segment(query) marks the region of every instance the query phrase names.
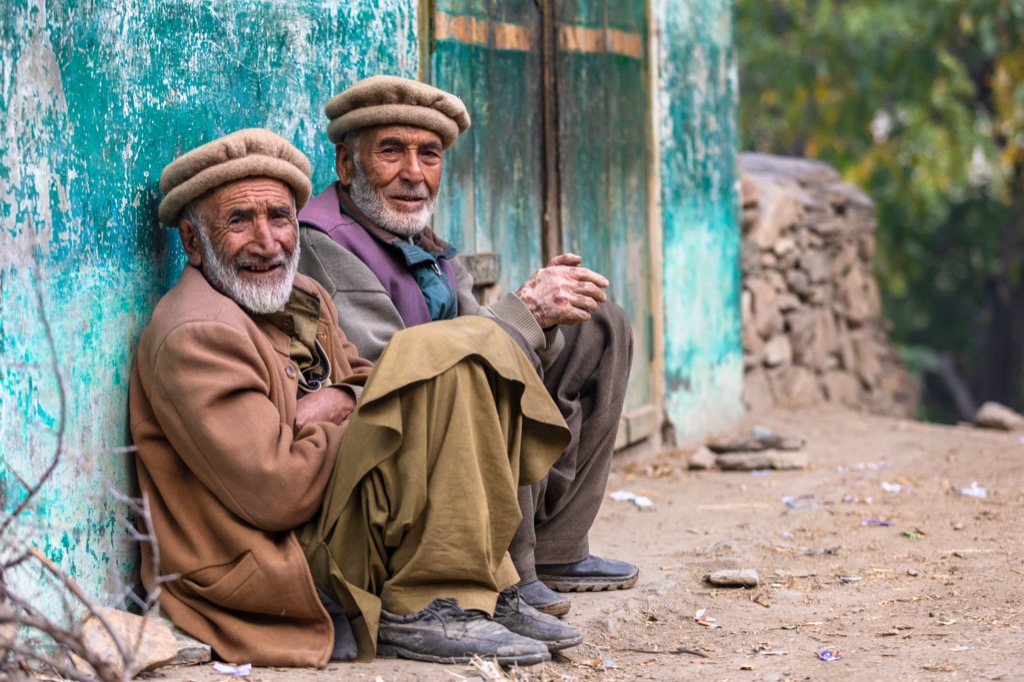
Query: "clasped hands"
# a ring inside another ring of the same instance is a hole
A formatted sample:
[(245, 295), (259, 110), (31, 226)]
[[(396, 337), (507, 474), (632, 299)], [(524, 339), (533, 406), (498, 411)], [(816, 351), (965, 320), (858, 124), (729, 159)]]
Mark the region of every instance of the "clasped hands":
[(576, 254), (567, 253), (553, 257), (547, 266), (537, 271), (521, 286), (516, 295), (529, 309), (543, 330), (559, 324), (574, 325), (589, 319), (591, 315), (607, 298), (604, 290), (609, 284), (608, 280), (600, 274), (581, 266), (582, 258)]

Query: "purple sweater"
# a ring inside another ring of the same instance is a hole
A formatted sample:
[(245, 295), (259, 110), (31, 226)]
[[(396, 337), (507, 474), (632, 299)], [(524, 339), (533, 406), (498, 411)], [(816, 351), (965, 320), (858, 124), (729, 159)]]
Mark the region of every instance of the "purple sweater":
[[(334, 182), (310, 200), (298, 215), (300, 223), (313, 227), (327, 234), (335, 242), (358, 257), (377, 277), (395, 306), (407, 327), (430, 322), (431, 316), (423, 294), (418, 283), (407, 267), (405, 258), (400, 249), (384, 241), (384, 235), (377, 236), (354, 219), (341, 211), (337, 190), (338, 183)], [(454, 291), (456, 290), (455, 273), (447, 257), (441, 256), (437, 262)]]

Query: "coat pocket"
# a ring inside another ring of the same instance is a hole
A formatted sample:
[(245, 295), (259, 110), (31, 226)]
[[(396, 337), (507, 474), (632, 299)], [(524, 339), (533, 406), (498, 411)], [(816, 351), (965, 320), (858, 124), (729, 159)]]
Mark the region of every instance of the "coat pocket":
[(207, 567), (182, 576), (182, 583), (199, 596), (213, 603), (232, 608), (241, 608), (248, 600), (245, 595), (244, 586), (259, 570), (259, 564), (251, 551), (247, 551), (231, 562)]

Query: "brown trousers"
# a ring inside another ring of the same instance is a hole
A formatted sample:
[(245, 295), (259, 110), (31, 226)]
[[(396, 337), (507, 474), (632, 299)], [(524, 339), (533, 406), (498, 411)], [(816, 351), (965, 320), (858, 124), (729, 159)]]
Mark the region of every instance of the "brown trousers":
[(347, 431), (318, 516), (296, 531), (318, 588), (343, 608), (354, 632), (361, 660), (373, 656), (381, 607), (397, 614), (414, 614), (439, 597), (455, 597), (463, 608), (492, 612), (498, 592), (519, 580), (507, 551), (520, 520), (517, 487), (542, 478), (570, 436), (527, 359), (496, 325), (481, 318), (464, 318), (415, 327), (395, 335), (370, 377)]
[(512, 559), (523, 582), (536, 579), (535, 565), (569, 563), (584, 559), (589, 553), (588, 534), (603, 500), (632, 361), (633, 345), (631, 325), (625, 312), (616, 304), (607, 302), (587, 321), (578, 325), (561, 327), (566, 343), (558, 356), (543, 364), (535, 354), (531, 356), (544, 384), (571, 430), (571, 441), (543, 479), (520, 489), (518, 497), (523, 519), (510, 548)]

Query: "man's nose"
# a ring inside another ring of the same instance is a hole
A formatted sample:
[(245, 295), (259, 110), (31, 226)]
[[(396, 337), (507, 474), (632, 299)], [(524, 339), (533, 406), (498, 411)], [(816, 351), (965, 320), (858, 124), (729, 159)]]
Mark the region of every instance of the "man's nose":
[(424, 179), (423, 170), (417, 153), (411, 152), (405, 155), (401, 171), (401, 175), (402, 179), (413, 184), (420, 184)]
[(277, 255), (278, 251), (278, 236), (277, 231), (269, 219), (265, 216), (258, 216), (254, 222), (251, 243), (255, 254), (265, 257), (273, 257)]

